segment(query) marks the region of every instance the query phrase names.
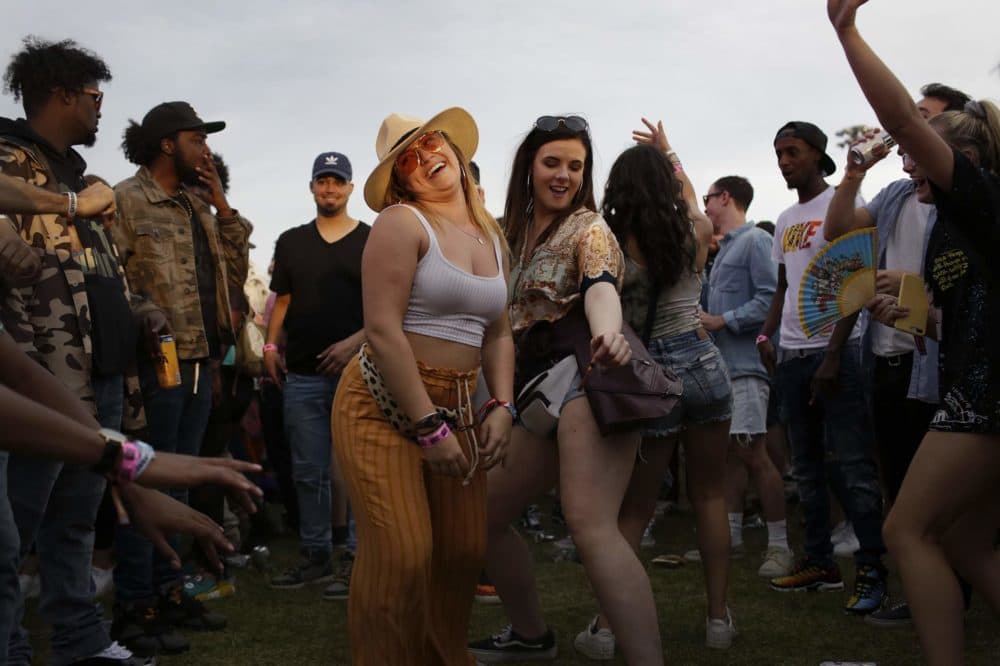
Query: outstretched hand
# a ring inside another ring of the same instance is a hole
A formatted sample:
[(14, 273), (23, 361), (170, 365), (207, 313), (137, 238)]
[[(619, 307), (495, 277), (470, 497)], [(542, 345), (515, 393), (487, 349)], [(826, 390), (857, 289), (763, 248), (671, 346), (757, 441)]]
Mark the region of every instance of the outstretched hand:
[(856, 12), (861, 5), (865, 4), (869, 0), (827, 0), (827, 6), (828, 16), (833, 26), (838, 32), (853, 27), (855, 23)]
[(184, 455), (159, 452), (147, 468), (135, 482), (148, 487), (164, 488), (191, 487), (208, 484), (218, 485), (226, 489), (233, 500), (250, 513), (254, 513), (256, 509), (255, 497), (262, 497), (262, 491), (245, 477), (243, 473), (252, 473), (261, 471), (260, 465), (226, 458), (206, 457), (195, 457)]
[(135, 484), (127, 484), (119, 487), (128, 508), (132, 525), (150, 541), (175, 569), (181, 569), (181, 559), (169, 543), (169, 537), (176, 534), (183, 534), (195, 537), (210, 563), (217, 572), (221, 572), (223, 567), (218, 554), (219, 548), (227, 553), (235, 550), (224, 536), (223, 528), (202, 513), (193, 509), (162, 492), (141, 487)]

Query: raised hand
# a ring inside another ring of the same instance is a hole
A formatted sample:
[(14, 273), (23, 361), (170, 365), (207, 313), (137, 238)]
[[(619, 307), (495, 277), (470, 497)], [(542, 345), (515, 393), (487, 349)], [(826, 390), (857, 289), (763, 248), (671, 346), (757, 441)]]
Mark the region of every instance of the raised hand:
[(859, 7), (867, 2), (867, 0), (827, 0), (827, 6), (828, 16), (832, 25), (838, 32), (847, 29), (854, 27), (856, 14)]
[(652, 145), (659, 148), (664, 152), (670, 152), (671, 148), (663, 127), (662, 119), (655, 125), (646, 118), (641, 118), (642, 123), (645, 125), (648, 131), (638, 130), (633, 130), (632, 137), (636, 143)]

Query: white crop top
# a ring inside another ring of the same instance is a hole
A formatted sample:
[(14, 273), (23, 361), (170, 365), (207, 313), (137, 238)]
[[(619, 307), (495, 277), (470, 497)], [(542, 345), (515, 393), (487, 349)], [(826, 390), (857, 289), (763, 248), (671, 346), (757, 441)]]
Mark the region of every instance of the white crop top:
[(429, 235), (429, 249), (417, 264), (407, 309), (401, 325), (404, 331), (477, 347), (481, 347), (485, 328), (503, 314), (507, 304), (507, 289), (499, 240), (494, 237), (494, 245), (498, 274), (494, 277), (476, 276), (455, 266), (442, 253), (433, 229), (421, 212), (414, 207), (404, 206), (414, 213)]

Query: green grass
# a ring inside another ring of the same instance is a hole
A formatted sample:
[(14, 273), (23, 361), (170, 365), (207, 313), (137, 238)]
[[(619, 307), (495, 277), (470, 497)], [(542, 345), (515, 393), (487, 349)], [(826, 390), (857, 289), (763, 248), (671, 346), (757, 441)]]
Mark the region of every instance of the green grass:
[[(730, 602), (740, 634), (729, 651), (719, 652), (704, 648), (704, 588), (700, 566), (690, 564), (677, 570), (649, 569), (659, 612), (661, 634), (668, 664), (751, 665), (817, 665), (824, 660), (862, 660), (878, 662), (879, 666), (920, 664), (920, 649), (913, 629), (891, 630), (871, 628), (859, 618), (847, 616), (840, 609), (848, 593), (773, 593), (755, 573), (760, 561), (756, 554), (765, 548), (766, 530), (752, 529), (745, 532), (748, 557), (732, 562)], [(323, 602), (320, 586), (291, 591), (271, 590), (263, 573), (246, 570), (238, 573), (237, 595), (210, 603), (212, 608), (228, 615), (229, 629), (216, 633), (188, 633), (193, 647), (188, 655), (159, 659), (166, 666), (218, 664), (261, 665), (308, 664), (350, 665), (346, 627), (346, 602)], [(591, 662), (575, 653), (572, 640), (596, 612), (593, 596), (581, 565), (570, 562), (553, 562), (551, 544), (533, 544), (545, 618), (556, 631), (560, 654), (556, 664), (585, 664)], [(1000, 663), (1000, 639), (995, 618), (981, 599), (975, 599), (966, 621), (967, 664), (984, 665)], [(686, 513), (672, 513), (659, 520), (654, 531), (658, 545), (641, 553), (644, 562), (663, 552), (682, 553), (693, 546), (693, 517)], [(500, 606), (475, 605), (469, 638), (484, 637), (507, 624)], [(281, 567), (295, 562), (296, 540), (284, 536), (271, 544), (273, 565)], [(847, 585), (853, 581), (852, 562), (840, 560)], [(45, 652), (43, 632), (34, 631), (40, 656)], [(801, 543), (801, 531), (793, 529), (793, 543)], [(29, 623), (38, 629), (36, 618)]]

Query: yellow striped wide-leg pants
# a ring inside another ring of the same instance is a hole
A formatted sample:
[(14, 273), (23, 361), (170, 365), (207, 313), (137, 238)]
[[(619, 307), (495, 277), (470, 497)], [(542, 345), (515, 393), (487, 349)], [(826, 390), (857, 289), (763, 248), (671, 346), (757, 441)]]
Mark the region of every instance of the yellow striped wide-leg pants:
[[(382, 415), (361, 375), (357, 357), (343, 370), (331, 414), (335, 453), (346, 482), (357, 531), (357, 551), (350, 588), (348, 614), (352, 662), (356, 666), (406, 666), (467, 665), (473, 662), (466, 649), (468, 626), (478, 576), (484, 560), (486, 544), (486, 474), (478, 469), (469, 485), (462, 486), (462, 479), (430, 474), (424, 467), (421, 449), (412, 440), (401, 435)], [(432, 368), (420, 364), (420, 373), (433, 404), (457, 409), (459, 400), (458, 382), (467, 381), (474, 392), (476, 373)], [(466, 436), (458, 436), (471, 461)]]

